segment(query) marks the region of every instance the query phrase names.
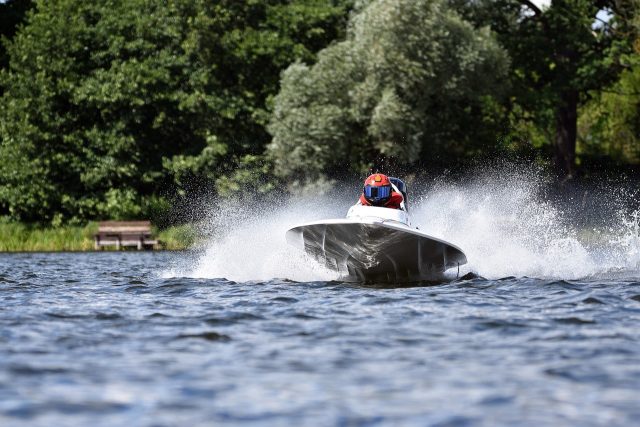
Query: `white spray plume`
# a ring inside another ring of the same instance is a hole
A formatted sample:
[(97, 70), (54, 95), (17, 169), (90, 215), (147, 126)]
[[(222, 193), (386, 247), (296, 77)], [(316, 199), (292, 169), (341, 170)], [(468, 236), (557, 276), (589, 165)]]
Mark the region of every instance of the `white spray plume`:
[[(578, 226), (570, 215), (540, 195), (545, 182), (544, 174), (537, 170), (516, 170), (512, 169), (488, 172), (464, 184), (443, 183), (443, 179), (429, 184), (430, 189), (424, 193), (424, 186), (414, 184), (410, 191), (411, 220), (421, 231), (459, 246), (467, 256), (469, 263), (461, 269), (461, 274), (471, 271), (486, 278), (500, 278), (509, 276), (563, 279), (567, 280), (609, 275), (638, 276), (640, 272), (640, 212), (628, 214), (621, 206), (617, 214), (597, 226)], [(297, 281), (332, 280), (338, 278), (336, 274), (322, 267), (296, 249), (287, 245), (284, 236), (288, 229), (301, 223), (323, 219), (344, 217), (349, 206), (357, 200), (358, 187), (340, 197), (294, 198), (279, 204), (226, 204), (211, 210), (209, 227), (213, 232), (197, 263), (186, 271), (173, 271), (165, 274), (207, 278), (225, 278), (236, 281), (262, 280), (285, 278)], [(618, 203), (613, 197), (610, 203)]]
[(212, 209), (209, 218), (200, 226), (210, 235), (195, 265), (190, 268), (170, 271), (164, 275), (204, 278), (224, 278), (235, 281), (266, 280), (277, 278), (282, 278), (299, 281), (332, 280), (336, 278), (336, 274), (319, 265), (300, 251), (288, 245), (284, 237), (287, 230), (300, 223), (329, 218), (344, 217), (349, 205), (344, 200), (339, 202), (327, 196), (320, 196), (313, 199), (305, 197), (297, 198), (278, 203), (238, 202), (226, 202)]

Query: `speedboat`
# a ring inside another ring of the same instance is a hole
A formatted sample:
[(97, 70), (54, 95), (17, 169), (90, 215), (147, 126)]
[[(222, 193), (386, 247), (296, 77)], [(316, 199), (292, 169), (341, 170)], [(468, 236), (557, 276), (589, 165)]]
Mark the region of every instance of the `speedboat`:
[[(339, 273), (341, 280), (352, 282), (386, 282), (399, 283), (432, 280), (450, 268), (458, 268), (467, 262), (464, 252), (458, 247), (448, 242), (428, 235), (411, 226), (408, 210), (405, 202), (405, 209), (395, 209), (357, 204), (350, 208), (345, 218), (305, 223), (289, 229), (285, 236), (288, 243), (306, 252), (309, 256), (329, 269)], [(402, 193), (406, 202), (407, 198), (406, 185), (396, 178), (390, 178), (394, 184)]]

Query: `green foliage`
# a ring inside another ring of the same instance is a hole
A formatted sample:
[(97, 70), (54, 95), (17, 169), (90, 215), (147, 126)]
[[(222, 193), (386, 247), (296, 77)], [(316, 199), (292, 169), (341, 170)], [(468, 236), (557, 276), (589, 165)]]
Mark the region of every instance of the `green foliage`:
[(358, 12), (351, 20), (347, 39), (320, 52), (317, 63), (311, 67), (299, 62), (289, 67), (283, 75), (280, 92), (275, 99), (273, 116), (269, 126), (273, 138), (268, 151), (275, 161), (276, 173), (299, 181), (350, 169), (358, 172), (370, 167), (374, 158), (391, 157), (400, 164), (410, 164), (420, 161), (432, 164), (434, 157), (471, 155), (496, 145), (495, 134), (499, 119), (496, 115), (495, 100), (499, 99), (504, 89), (502, 82), (508, 66), (507, 57), (487, 28), (476, 29), (440, 1), (378, 0), (359, 4)]
[(181, 225), (173, 226), (160, 230), (155, 230), (154, 234), (162, 243), (164, 249), (171, 250), (182, 250), (190, 248), (199, 242), (199, 237), (195, 227), (191, 224), (183, 224)]
[[(517, 145), (537, 148), (541, 145), (552, 146), (555, 165), (560, 175), (571, 177), (575, 172), (574, 167), (577, 131), (577, 109), (598, 92), (615, 81), (625, 66), (625, 59), (631, 52), (631, 45), (637, 32), (632, 27), (632, 20), (637, 12), (637, 1), (625, 2), (610, 0), (553, 0), (547, 8), (538, 8), (534, 2), (523, 0), (449, 0), (455, 7), (479, 25), (491, 25), (511, 57), (512, 67), (509, 77), (512, 89), (508, 106), (511, 128), (506, 138)], [(597, 13), (604, 10), (609, 13), (610, 19), (603, 21), (596, 19)]]
[(7, 46), (11, 66), (0, 79), (5, 91), (0, 103), (0, 208), (19, 220), (51, 222), (60, 218), (70, 221), (107, 217), (140, 217), (145, 211), (137, 203), (174, 185), (183, 197), (211, 190), (216, 180), (245, 155), (261, 153), (268, 139), (264, 126), (269, 96), (276, 91), (280, 70), (295, 59), (312, 60), (314, 50), (324, 46), (340, 34), (350, 1), (281, 1), (131, 0), (103, 0), (89, 3), (81, 0), (39, 1), (22, 29)]
[(216, 181), (216, 187), (219, 195), (223, 197), (240, 196), (252, 198), (260, 198), (270, 195), (273, 191), (283, 187), (277, 185), (277, 179), (273, 172), (273, 164), (263, 156), (251, 155), (246, 155), (237, 161), (232, 172), (230, 174), (219, 177)]
[[(0, 165), (0, 213), (16, 220), (59, 226), (95, 219), (150, 218), (165, 227), (177, 209), (200, 197), (268, 197), (283, 187), (382, 166), (453, 166), (469, 159), (513, 150), (545, 158), (553, 155), (564, 174), (573, 174), (575, 138), (579, 134), (578, 154), (587, 157), (609, 156), (618, 162), (639, 163), (639, 54), (637, 1), (591, 0), (553, 0), (545, 10), (526, 0), (106, 0), (8, 0), (0, 3)], [(612, 19), (595, 25), (595, 14), (605, 8)]]
[[(335, 39), (343, 37), (346, 26), (346, 19), (352, 0), (244, 1), (222, 1), (217, 8), (217, 16), (226, 16), (225, 26), (215, 30), (223, 35), (218, 42), (213, 42), (210, 36), (201, 43), (202, 55), (208, 63), (214, 64), (223, 83), (225, 120), (221, 130), (207, 136), (205, 146), (201, 152), (180, 154), (165, 160), (165, 168), (170, 171), (180, 196), (217, 194), (225, 197), (246, 189), (254, 191), (252, 182), (268, 176), (268, 160), (263, 160), (261, 155), (270, 138), (265, 129), (273, 96), (278, 91), (281, 71), (296, 60), (310, 62), (314, 60), (316, 51), (326, 46)], [(257, 193), (264, 193), (264, 186)]]
[[(31, 252), (54, 251), (89, 251), (94, 250), (94, 236), (97, 232), (99, 225), (95, 222), (90, 222), (83, 226), (66, 225), (62, 226), (44, 226), (11, 221), (8, 217), (0, 218), (0, 252)], [(193, 223), (159, 229), (154, 226), (153, 235), (162, 242), (162, 248), (169, 250), (183, 250), (191, 247), (199, 242), (199, 236)], [(107, 247), (106, 250), (112, 250), (116, 247)]]
[[(12, 39), (15, 34), (18, 27), (24, 20), (26, 12), (33, 7), (33, 0), (4, 0), (0, 2), (0, 69), (7, 67), (9, 60), (6, 54), (6, 50), (4, 45), (7, 41)], [(0, 94), (2, 93), (2, 89), (0, 85)]]
[(183, 46), (192, 33), (187, 19), (196, 15), (197, 9), (184, 2), (172, 2), (166, 5), (144, 0), (89, 3), (72, 0), (59, 0), (39, 3), (36, 11), (30, 15), (29, 22), (8, 47), (12, 65), (3, 80), (6, 90), (0, 106), (2, 116), (0, 157), (7, 160), (0, 165), (0, 200), (7, 205), (13, 217), (31, 221), (41, 220), (50, 221), (58, 213), (67, 218), (89, 218), (111, 214), (120, 200), (127, 205), (115, 213), (137, 215), (130, 205), (137, 195), (157, 191), (162, 183), (162, 158), (189, 149), (203, 139), (198, 128), (209, 122), (206, 96), (200, 103), (190, 102), (194, 94), (203, 93), (202, 83), (192, 78), (197, 71), (187, 59), (190, 53)]
[(93, 236), (97, 230), (97, 223), (90, 223), (85, 226), (50, 227), (44, 228), (28, 224), (9, 221), (5, 218), (0, 220), (0, 252), (14, 252), (19, 251), (23, 252), (38, 251), (80, 251), (93, 250), (94, 242)]
[(579, 122), (579, 147), (581, 155), (585, 157), (596, 158), (607, 157), (618, 163), (640, 164), (640, 55), (635, 54), (632, 59), (634, 63), (630, 69), (623, 72), (619, 80), (611, 87), (593, 94), (593, 99), (588, 102), (582, 110)]

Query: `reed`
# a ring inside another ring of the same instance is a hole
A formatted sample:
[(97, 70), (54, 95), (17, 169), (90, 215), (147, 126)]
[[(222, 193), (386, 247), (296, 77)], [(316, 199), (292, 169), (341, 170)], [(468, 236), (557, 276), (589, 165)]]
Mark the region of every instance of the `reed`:
[(184, 250), (189, 248), (198, 242), (198, 235), (193, 225), (189, 224), (184, 224), (170, 227), (156, 232), (155, 234), (162, 243), (165, 250)]
[(9, 252), (62, 251), (84, 251), (93, 249), (93, 235), (97, 229), (97, 223), (90, 223), (85, 226), (75, 226), (45, 227), (16, 222), (0, 222), (0, 251)]

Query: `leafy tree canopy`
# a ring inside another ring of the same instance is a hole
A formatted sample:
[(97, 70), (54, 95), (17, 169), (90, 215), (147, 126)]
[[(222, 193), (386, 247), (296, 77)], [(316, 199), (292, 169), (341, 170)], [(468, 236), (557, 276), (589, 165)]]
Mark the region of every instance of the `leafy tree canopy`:
[(597, 90), (605, 88), (616, 80), (620, 72), (629, 66), (627, 59), (632, 52), (632, 44), (638, 32), (633, 27), (633, 19), (636, 14), (637, 2), (613, 0), (552, 0), (547, 8), (540, 8), (531, 0), (449, 0), (455, 7), (478, 25), (490, 25), (496, 32), (501, 43), (508, 50), (512, 63), (510, 78), (511, 85), (510, 108), (515, 114), (513, 125), (520, 134), (516, 139), (535, 139), (535, 130), (530, 134), (523, 132), (522, 121), (532, 122), (533, 128), (546, 134), (543, 141), (552, 146), (554, 163), (560, 177), (573, 177), (575, 172), (578, 108), (590, 99)]
[(632, 24), (635, 30), (635, 36), (630, 38), (633, 43), (633, 51), (627, 55), (622, 56), (621, 61), (625, 68), (621, 73), (619, 79), (609, 86), (605, 86), (591, 91), (589, 100), (582, 109), (578, 123), (578, 153), (588, 160), (600, 162), (613, 162), (617, 165), (629, 164), (634, 165), (640, 164), (640, 36), (640, 14), (636, 14), (632, 20)]
[(280, 70), (295, 59), (311, 61), (316, 50), (339, 36), (350, 2), (292, 1), (120, 0), (52, 0), (37, 2), (37, 6), (28, 16), (27, 23), (7, 46), (10, 68), (2, 74), (1, 84), (6, 91), (0, 102), (0, 207), (18, 219), (30, 221), (55, 221), (104, 217), (129, 217), (143, 214), (140, 207), (149, 204), (140, 198), (152, 196), (175, 184), (185, 192), (202, 190), (233, 164), (234, 158), (262, 151), (268, 137), (263, 128), (269, 95), (276, 91)]
[(26, 12), (33, 7), (33, 0), (6, 0), (4, 1), (0, 1), (0, 69), (5, 68), (8, 64), (8, 59), (4, 45), (6, 43), (13, 38), (19, 26), (24, 20)]
[(358, 4), (357, 12), (350, 21), (347, 39), (320, 52), (318, 62), (311, 66), (299, 62), (289, 67), (283, 75), (281, 91), (274, 100), (274, 113), (268, 129), (274, 137), (268, 151), (275, 161), (277, 173), (298, 182), (348, 170), (361, 171), (375, 165), (375, 160), (383, 157), (392, 158), (398, 165), (422, 162), (432, 165), (436, 157), (471, 155), (496, 146), (495, 133), (499, 121), (495, 113), (496, 103), (504, 91), (503, 81), (508, 67), (508, 57), (487, 28), (476, 29), (441, 1), (421, 0), (377, 0)]

